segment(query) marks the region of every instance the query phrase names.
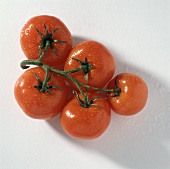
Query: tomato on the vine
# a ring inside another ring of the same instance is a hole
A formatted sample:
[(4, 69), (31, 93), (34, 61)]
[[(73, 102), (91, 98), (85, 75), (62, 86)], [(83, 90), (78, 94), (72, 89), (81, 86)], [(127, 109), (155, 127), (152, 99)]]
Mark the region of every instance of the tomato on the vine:
[(108, 89), (116, 89), (116, 87), (119, 87), (121, 91), (119, 96), (114, 97), (115, 94), (114, 93), (110, 94), (109, 95), (108, 99), (114, 112), (121, 115), (131, 115), (135, 114), (139, 112), (145, 107), (148, 95), (148, 88), (145, 82), (142, 78), (137, 75), (130, 73), (123, 73), (119, 74), (110, 81), (107, 86)]
[[(49, 40), (51, 45), (48, 49), (43, 60), (43, 63), (55, 68), (64, 63), (68, 55), (72, 48), (72, 38), (71, 34), (69, 30), (63, 22), (59, 19), (53, 16), (44, 15), (40, 15), (32, 18), (26, 22), (21, 31), (20, 37), (20, 41), (21, 47), (24, 53), (28, 59), (30, 59), (34, 60), (39, 58), (39, 53), (43, 52), (45, 48), (45, 46), (43, 49), (43, 45), (45, 45), (46, 41)], [(53, 42), (53, 40), (57, 40), (60, 42)], [(53, 32), (51, 36), (49, 35)], [(41, 37), (44, 36), (47, 35), (46, 37)], [(40, 52), (40, 48), (42, 51)]]
[(36, 68), (31, 68), (24, 72), (18, 79), (15, 85), (14, 90), (14, 94), (17, 102), (26, 115), (30, 116), (31, 118), (40, 119), (48, 119), (53, 117), (60, 113), (60, 112), (66, 103), (67, 99), (68, 93), (67, 87), (63, 77), (60, 76), (51, 72), (49, 72), (49, 78), (51, 75), (51, 78), (48, 83), (49, 88), (48, 92), (43, 92), (38, 89), (41, 86), (37, 86), (44, 80), (46, 74), (44, 69), (39, 67), (34, 67)]
[[(64, 66), (64, 70), (66, 71), (77, 68), (81, 66), (80, 62), (83, 64), (87, 64), (87, 63), (92, 65), (92, 68), (88, 70), (88, 82), (85, 76), (85, 75), (84, 71), (80, 71), (72, 73), (70, 73), (70, 77), (71, 76), (81, 83), (89, 85), (94, 87), (101, 88), (107, 84), (110, 81), (114, 74), (116, 65), (115, 66), (115, 61), (113, 56), (109, 50), (102, 44), (98, 42), (94, 41), (85, 41), (75, 46), (71, 51), (66, 61)], [(71, 84), (76, 88), (74, 84), (72, 82)]]
[[(78, 101), (76, 97), (74, 97), (70, 99), (70, 100), (66, 105), (62, 111), (60, 115), (61, 126), (66, 133), (71, 136), (80, 139), (94, 139), (102, 135), (104, 132), (108, 127), (110, 123), (111, 117), (111, 109), (109, 104), (108, 101), (103, 98), (98, 99), (93, 103), (97, 106), (91, 105), (90, 107), (86, 108), (81, 106)], [(90, 92), (87, 98), (91, 100), (98, 96), (97, 95)], [(80, 94), (80, 98), (82, 98)]]

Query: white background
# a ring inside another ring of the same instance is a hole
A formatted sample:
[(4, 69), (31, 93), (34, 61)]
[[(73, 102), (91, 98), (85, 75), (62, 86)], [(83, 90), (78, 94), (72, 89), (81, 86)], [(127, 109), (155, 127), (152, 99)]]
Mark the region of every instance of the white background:
[[(32, 1), (28, 0), (0, 0), (0, 7), (0, 87), (0, 169), (170, 169), (170, 65), (170, 0), (109, 0), (105, 1), (99, 0), (36, 0)], [(74, 44), (90, 39), (98, 41), (102, 43), (112, 52), (115, 57), (117, 65), (116, 74), (123, 72), (132, 72), (142, 76), (147, 83), (149, 88), (149, 96), (147, 104), (144, 110), (140, 113), (131, 117), (125, 117), (112, 114), (111, 124), (103, 136), (98, 139), (91, 141), (83, 141), (74, 139), (66, 135), (60, 126), (59, 120), (59, 116), (47, 121), (35, 120), (28, 118), (21, 110), (14, 99), (13, 88), (16, 80), (23, 72), (19, 65), (25, 57), (21, 50), (19, 42), (19, 37), (21, 28), (26, 21), (33, 16), (42, 14), (53, 15), (60, 18), (67, 26), (70, 30), (73, 36)]]

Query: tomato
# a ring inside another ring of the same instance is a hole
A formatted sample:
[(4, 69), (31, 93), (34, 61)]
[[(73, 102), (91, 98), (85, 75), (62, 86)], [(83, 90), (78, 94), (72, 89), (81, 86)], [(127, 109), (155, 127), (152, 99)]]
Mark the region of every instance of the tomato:
[[(63, 89), (50, 89), (51, 95), (50, 94), (46, 92), (42, 92), (38, 89), (33, 86), (38, 86), (38, 81), (35, 76), (35, 74), (38, 76), (41, 81), (43, 81), (45, 76), (45, 70), (39, 67), (37, 67), (29, 69), (22, 74), (17, 81), (14, 88), (14, 92), (15, 98), (17, 102), (26, 115), (30, 116), (31, 118), (40, 119), (48, 119), (53, 117), (57, 115), (62, 109), (65, 104), (66, 104), (68, 92), (67, 94), (67, 87), (65, 82), (63, 78), (60, 76), (56, 74), (52, 76), (48, 83), (48, 86), (58, 86)], [(49, 76), (53, 74), (52, 72), (49, 72)]]
[(110, 81), (107, 86), (108, 89), (112, 89), (118, 87), (121, 89), (120, 95), (116, 97), (110, 97), (111, 96), (115, 95), (114, 94), (110, 94), (109, 98), (108, 96), (109, 102), (110, 100), (111, 107), (115, 113), (122, 115), (132, 115), (137, 113), (141, 111), (144, 107), (146, 103), (148, 95), (148, 88), (146, 84), (142, 78), (137, 75), (129, 73), (122, 73), (120, 74), (119, 74)]
[[(70, 99), (70, 100), (64, 108), (60, 115), (61, 126), (66, 133), (71, 136), (80, 139), (94, 139), (102, 135), (104, 132), (108, 127), (110, 123), (111, 115), (111, 109), (109, 104), (108, 101), (103, 98), (100, 98), (93, 103), (99, 105), (97, 106), (92, 106), (88, 108), (82, 107), (78, 102), (76, 97), (74, 97)], [(97, 95), (90, 92), (88, 96), (89, 100), (90, 100), (97, 97)], [(82, 98), (81, 96), (80, 94), (80, 98)]]
[[(87, 58), (88, 63), (92, 65), (92, 69), (89, 70), (88, 75), (88, 84), (84, 76), (84, 72), (82, 71), (71, 73), (69, 74), (78, 81), (84, 84), (87, 84), (91, 86), (101, 88), (107, 84), (110, 81), (114, 74), (116, 65), (115, 66), (115, 61), (113, 56), (110, 52), (105, 46), (98, 42), (94, 41), (85, 41), (75, 46), (71, 51), (65, 63), (64, 67), (64, 71), (74, 69), (80, 67), (81, 65), (78, 61), (73, 59), (75, 58), (83, 62), (85, 61), (85, 58)], [(74, 84), (72, 83), (75, 89), (76, 88)]]
[(60, 65), (64, 63), (68, 55), (72, 48), (72, 37), (70, 32), (63, 22), (59, 19), (55, 17), (46, 15), (39, 15), (41, 16), (36, 16), (27, 21), (27, 22), (23, 27), (21, 31), (20, 37), (20, 41), (21, 47), (24, 53), (28, 59), (30, 59), (34, 60), (39, 58), (38, 54), (39, 50), (40, 41), (43, 39), (37, 31), (38, 30), (44, 35), (46, 35), (46, 31), (44, 25), (45, 24), (49, 34), (54, 30), (57, 28), (60, 28), (53, 34), (52, 39), (55, 40), (62, 40), (66, 42), (51, 43), (55, 51), (57, 52), (58, 56), (56, 54), (51, 48), (48, 49), (46, 54), (43, 60), (43, 63), (56, 68)]

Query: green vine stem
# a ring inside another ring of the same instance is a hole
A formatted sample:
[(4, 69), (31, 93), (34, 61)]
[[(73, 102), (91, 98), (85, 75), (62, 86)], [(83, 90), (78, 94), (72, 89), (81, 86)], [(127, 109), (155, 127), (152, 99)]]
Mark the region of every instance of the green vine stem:
[(41, 56), (37, 59), (38, 61), (42, 61), (42, 60), (44, 57), (47, 51), (50, 46), (50, 41), (47, 41), (46, 44), (44, 51), (43, 51)]
[[(70, 70), (64, 71), (60, 70), (50, 67), (47, 65), (42, 63), (41, 60), (37, 59), (38, 60), (25, 60), (20, 63), (20, 65), (22, 69), (26, 69), (30, 67), (27, 65), (34, 65), (39, 66), (45, 69), (45, 70), (49, 69), (48, 70), (56, 73), (63, 76), (64, 77), (65, 77), (73, 82), (77, 87), (80, 93), (82, 94), (83, 98), (85, 98), (85, 96), (83, 90), (82, 91), (81, 86), (87, 89), (89, 89), (97, 91), (106, 92), (110, 92), (115, 93), (116, 96), (119, 96), (121, 91), (119, 87), (118, 87), (115, 89), (105, 89), (93, 87), (82, 83), (76, 80), (76, 79), (69, 75), (71, 73), (84, 70), (85, 68), (85, 66), (81, 66), (78, 68), (77, 68)], [(45, 77), (45, 81), (47, 78), (48, 77)]]
[(45, 75), (45, 79), (42, 84), (42, 91), (45, 89), (49, 80), (49, 67), (45, 67), (46, 74)]

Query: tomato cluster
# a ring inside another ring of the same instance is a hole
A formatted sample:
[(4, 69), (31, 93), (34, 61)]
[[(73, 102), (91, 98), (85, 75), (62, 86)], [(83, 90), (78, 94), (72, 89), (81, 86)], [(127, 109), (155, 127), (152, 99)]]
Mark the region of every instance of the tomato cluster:
[[(117, 114), (129, 116), (140, 112), (144, 107), (146, 103), (148, 95), (148, 89), (146, 83), (137, 75), (129, 73), (122, 73), (117, 75), (113, 78), (116, 66), (114, 57), (108, 49), (102, 44), (98, 42), (89, 40), (72, 47), (72, 37), (70, 31), (61, 20), (53, 16), (42, 15), (31, 18), (24, 26), (21, 31), (20, 41), (21, 47), (25, 55), (28, 59), (21, 62), (21, 66), (23, 69), (27, 69), (19, 78), (16, 83), (14, 89), (14, 94), (17, 102), (21, 108), (29, 117), (37, 119), (48, 119), (60, 114), (60, 120), (63, 130), (68, 134), (74, 137), (82, 139), (93, 139), (102, 135), (109, 125), (111, 118), (111, 109)], [(73, 87), (73, 95), (68, 99), (68, 87), (67, 82)], [(30, 65), (34, 65), (37, 67), (29, 68)], [(63, 65), (63, 69), (58, 68)], [(105, 93), (105, 95), (100, 95), (101, 93)]]

